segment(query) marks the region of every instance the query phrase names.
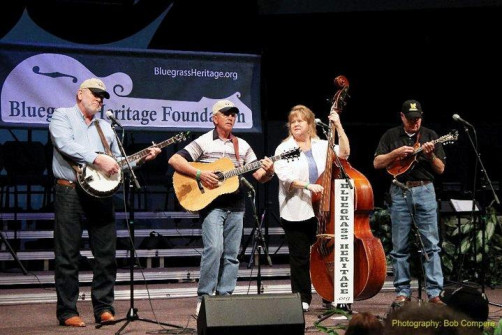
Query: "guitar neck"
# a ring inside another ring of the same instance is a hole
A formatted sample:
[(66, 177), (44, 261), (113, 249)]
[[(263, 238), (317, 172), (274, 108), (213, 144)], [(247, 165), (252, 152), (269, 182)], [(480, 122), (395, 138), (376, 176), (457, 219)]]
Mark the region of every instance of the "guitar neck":
[[(243, 174), (247, 172), (253, 171), (258, 169), (262, 166), (260, 161), (255, 161), (244, 166), (227, 171), (223, 174), (225, 179)], [(274, 162), (280, 159), (282, 159), (282, 155), (277, 155), (269, 158)]]
[[(418, 155), (422, 150), (423, 152), (423, 146), (421, 146), (415, 150), (413, 154), (414, 155)], [(432, 141), (434, 145), (443, 141), (442, 138), (438, 138), (438, 139)]]
[[(128, 162), (133, 162), (138, 160), (148, 155), (149, 151), (149, 149), (154, 148), (159, 148), (161, 149), (177, 141), (174, 137), (157, 144), (155, 144), (127, 157)], [(126, 159), (121, 159), (123, 160), (119, 161), (119, 165), (122, 167), (126, 165)]]

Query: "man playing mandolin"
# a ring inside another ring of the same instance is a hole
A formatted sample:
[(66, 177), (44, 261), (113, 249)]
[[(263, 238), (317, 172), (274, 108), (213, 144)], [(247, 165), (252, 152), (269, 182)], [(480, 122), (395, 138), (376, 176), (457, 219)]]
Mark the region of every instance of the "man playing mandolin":
[[(102, 198), (94, 197), (85, 192), (77, 180), (77, 171), (82, 170), (78, 166), (87, 165), (92, 166), (108, 178), (119, 173), (120, 166), (111, 155), (117, 157), (121, 155), (117, 141), (110, 124), (95, 115), (102, 111), (104, 98), (111, 98), (104, 84), (100, 79), (92, 78), (82, 82), (76, 94), (76, 103), (73, 107), (56, 109), (49, 126), (51, 138), (54, 147), (52, 169), (56, 181), (54, 206), (55, 212), (54, 243), (55, 259), (55, 283), (57, 294), (57, 315), (60, 325), (74, 327), (84, 327), (85, 323), (79, 315), (77, 308), (79, 289), (78, 275), (79, 271), (80, 251), (84, 221), (83, 216), (87, 219), (86, 226), (89, 236), (89, 244), (94, 258), (91, 294), (95, 321), (100, 323), (113, 321), (115, 312), (113, 307), (116, 272), (116, 230), (113, 200), (111, 196)], [(147, 155), (141, 158), (140, 162), (153, 159), (160, 153), (160, 148), (150, 148)], [(136, 166), (138, 162), (131, 162), (131, 166)]]
[[(197, 292), (199, 298), (195, 312), (197, 316), (204, 296), (213, 294), (226, 295), (232, 294), (236, 285), (239, 263), (237, 258), (241, 241), (245, 208), (245, 199), (242, 191), (238, 188), (236, 192), (221, 195), (205, 206), (200, 206), (199, 216), (202, 223), (202, 233), (203, 249), (200, 266), (200, 276)], [(191, 164), (192, 162), (213, 163), (225, 158), (230, 158), (233, 163), (232, 168), (242, 166), (257, 160), (255, 153), (246, 141), (233, 135), (232, 130), (235, 124), (239, 110), (230, 100), (220, 100), (213, 105), (213, 122), (216, 128), (200, 136), (170, 158), (169, 163), (178, 173), (196, 180), (198, 185), (194, 191), (202, 194), (218, 188), (222, 182), (214, 170), (203, 168), (200, 163)], [(274, 175), (273, 161), (268, 157), (260, 161), (262, 166), (253, 173), (253, 177), (260, 182), (270, 181)]]
[(395, 178), (390, 188), (392, 203), (390, 207), (393, 249), (391, 253), (394, 273), (394, 284), (397, 294), (393, 304), (400, 305), (411, 300), (410, 275), (410, 268), (409, 261), (410, 257), (409, 242), (410, 232), (415, 222), (417, 227), (428, 257), (423, 263), (426, 278), (425, 287), (430, 303), (441, 303), (439, 296), (443, 286), (443, 277), (441, 265), (437, 216), (437, 202), (433, 183), (435, 175), (441, 175), (445, 168), (445, 154), (441, 144), (437, 145), (438, 136), (435, 131), (422, 126), (423, 111), (419, 102), (415, 100), (408, 100), (403, 103), (400, 115), (402, 124), (386, 131), (381, 138), (376, 150), (373, 164), (375, 169), (386, 169)]

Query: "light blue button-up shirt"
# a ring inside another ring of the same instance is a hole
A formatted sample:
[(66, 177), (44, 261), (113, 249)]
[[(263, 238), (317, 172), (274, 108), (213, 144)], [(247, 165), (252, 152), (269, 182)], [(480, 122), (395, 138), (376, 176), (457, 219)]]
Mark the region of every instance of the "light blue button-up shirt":
[(52, 117), (49, 127), (52, 142), (56, 149), (53, 152), (53, 160), (52, 165), (54, 177), (58, 179), (64, 179), (76, 182), (76, 176), (75, 172), (69, 163), (63, 158), (63, 154), (78, 164), (84, 164), (88, 165), (93, 163), (99, 153), (104, 153), (105, 150), (94, 122), (99, 122), (105, 137), (110, 146), (113, 155), (118, 159), (121, 155), (115, 134), (109, 123), (94, 116), (93, 121), (87, 126), (83, 115), (77, 105), (70, 108), (60, 108), (56, 109)]

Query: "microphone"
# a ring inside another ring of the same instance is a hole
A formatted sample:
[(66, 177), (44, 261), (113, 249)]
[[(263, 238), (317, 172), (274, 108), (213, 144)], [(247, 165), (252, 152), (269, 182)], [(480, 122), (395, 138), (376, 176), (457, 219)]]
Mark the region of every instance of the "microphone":
[(316, 125), (323, 127), (329, 128), (329, 126), (321, 121), (319, 118), (316, 118), (315, 121)]
[(394, 180), (393, 178), (392, 183), (400, 188), (404, 191), (409, 191), (409, 188), (404, 184), (395, 179)]
[(251, 183), (245, 178), (243, 177), (240, 178), (241, 181), (248, 189), (254, 193), (255, 193), (255, 190)]
[(112, 125), (116, 125), (120, 127), (121, 128), (123, 128), (119, 121), (116, 118), (112, 110), (107, 110), (106, 113), (107, 118), (111, 121)]
[(458, 114), (453, 114), (452, 116), (453, 120), (454, 120), (463, 124), (472, 128), (474, 128), (473, 125), (468, 122), (460, 117)]

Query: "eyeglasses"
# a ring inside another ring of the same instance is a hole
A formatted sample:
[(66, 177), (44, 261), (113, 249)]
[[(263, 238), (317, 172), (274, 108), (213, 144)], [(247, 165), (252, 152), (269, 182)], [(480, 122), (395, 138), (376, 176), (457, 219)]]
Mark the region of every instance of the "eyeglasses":
[(220, 111), (219, 115), (226, 117), (236, 117), (237, 113), (221, 113)]

